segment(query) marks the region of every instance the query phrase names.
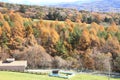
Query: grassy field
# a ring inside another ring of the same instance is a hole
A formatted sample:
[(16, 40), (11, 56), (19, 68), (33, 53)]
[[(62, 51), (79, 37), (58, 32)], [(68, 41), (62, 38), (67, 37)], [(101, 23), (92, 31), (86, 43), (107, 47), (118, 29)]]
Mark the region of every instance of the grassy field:
[[(25, 73), (11, 72), (0, 71), (0, 80), (67, 80), (67, 79), (52, 77), (50, 77), (46, 75), (41, 75), (31, 74)], [(104, 76), (98, 76), (87, 74), (77, 74), (77, 75), (71, 78), (70, 80), (108, 80), (108, 78)], [(114, 79), (116, 78), (112, 78), (109, 80), (120, 80), (120, 78), (118, 79), (119, 78)]]

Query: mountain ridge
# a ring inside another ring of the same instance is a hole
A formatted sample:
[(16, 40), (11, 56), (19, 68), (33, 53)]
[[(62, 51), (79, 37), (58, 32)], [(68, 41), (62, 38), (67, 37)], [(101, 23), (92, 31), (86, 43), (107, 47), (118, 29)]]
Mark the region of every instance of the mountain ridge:
[(75, 8), (79, 10), (84, 10), (98, 12), (120, 12), (120, 0), (97, 0), (99, 1), (85, 2), (81, 3), (81, 1), (77, 1), (70, 3), (65, 3), (56, 5), (54, 6), (61, 7), (65, 8), (63, 7), (68, 8)]

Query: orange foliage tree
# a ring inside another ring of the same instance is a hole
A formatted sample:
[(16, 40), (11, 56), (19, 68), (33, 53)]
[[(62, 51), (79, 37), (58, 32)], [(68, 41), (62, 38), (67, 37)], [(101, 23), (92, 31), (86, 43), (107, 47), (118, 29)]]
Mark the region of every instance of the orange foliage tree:
[(81, 45), (81, 49), (86, 50), (90, 45), (90, 41), (91, 43), (90, 39), (90, 35), (88, 29), (84, 29), (82, 33), (82, 35), (80, 39), (80, 45), (81, 43), (80, 47)]

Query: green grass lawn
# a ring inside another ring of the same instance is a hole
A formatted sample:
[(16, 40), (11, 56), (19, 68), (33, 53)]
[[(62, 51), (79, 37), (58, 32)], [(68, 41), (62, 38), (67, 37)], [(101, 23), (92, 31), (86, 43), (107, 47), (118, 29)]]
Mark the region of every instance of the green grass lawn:
[[(25, 73), (11, 72), (0, 71), (0, 80), (68, 80), (66, 79), (58, 78), (54, 77), (50, 77), (46, 75), (41, 75), (31, 74)], [(98, 76), (87, 74), (77, 74), (77, 75), (71, 78), (70, 80), (108, 80), (108, 78), (104, 76)], [(111, 78), (110, 80), (120, 80), (120, 77), (119, 79), (115, 79)]]
[[(45, 22), (55, 22), (55, 20), (42, 20)], [(41, 20), (37, 19), (33, 19), (34, 22), (39, 22)], [(59, 23), (64, 23), (66, 21), (59, 21)]]

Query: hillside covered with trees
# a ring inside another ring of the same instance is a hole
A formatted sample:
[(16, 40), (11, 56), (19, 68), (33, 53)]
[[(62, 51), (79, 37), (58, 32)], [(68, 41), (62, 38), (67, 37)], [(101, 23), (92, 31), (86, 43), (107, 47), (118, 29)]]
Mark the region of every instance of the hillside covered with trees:
[[(111, 21), (110, 25), (106, 26), (104, 26), (96, 22), (92, 21), (89, 24), (81, 20), (85, 17), (79, 13), (77, 13), (77, 14), (74, 21), (71, 20), (70, 13), (65, 19), (65, 21), (58, 21), (58, 18), (54, 21), (48, 20), (38, 19), (23, 17), (19, 11), (7, 10), (7, 11), (3, 13), (2, 11), (0, 14), (0, 60), (3, 60), (9, 57), (16, 58), (14, 59), (21, 60), (27, 60), (28, 62), (28, 68), (68, 68), (77, 69), (92, 70), (107, 71), (109, 66), (111, 66), (111, 70), (116, 72), (120, 72), (120, 27), (113, 21)], [(96, 19), (99, 20), (100, 16)]]
[(57, 8), (53, 7), (41, 6), (32, 5), (12, 4), (8, 3), (0, 2), (0, 12), (4, 14), (5, 13), (10, 11), (8, 10), (11, 10), (15, 12), (19, 12), (20, 14), (21, 15), (26, 18), (42, 19), (49, 20), (53, 20), (66, 21), (64, 20), (69, 19), (74, 22), (75, 22), (77, 17), (79, 16), (83, 16), (81, 18), (81, 22), (84, 22), (89, 24), (93, 22), (95, 22), (99, 24), (103, 24), (105, 23), (110, 24), (114, 21), (117, 25), (120, 24), (120, 14), (116, 12), (117, 13), (113, 13), (109, 12), (111, 13), (107, 12), (109, 13), (99, 12), (93, 12), (83, 11), (85, 10), (78, 11), (77, 9), (63, 8), (55, 7)]

